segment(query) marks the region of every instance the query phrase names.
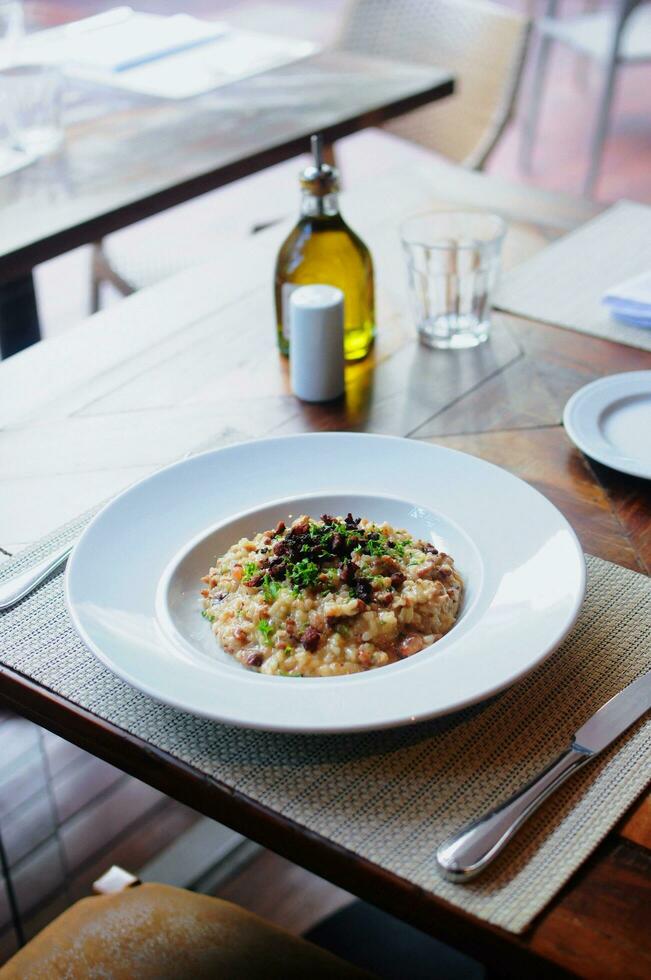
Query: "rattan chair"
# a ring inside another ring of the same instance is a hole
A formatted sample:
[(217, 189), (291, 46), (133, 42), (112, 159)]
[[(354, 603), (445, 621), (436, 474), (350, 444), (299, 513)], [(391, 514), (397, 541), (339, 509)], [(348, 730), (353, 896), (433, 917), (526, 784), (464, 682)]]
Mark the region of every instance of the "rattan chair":
[(473, 169), (482, 168), (511, 116), (524, 62), (530, 23), (527, 17), (486, 0), (349, 0), (338, 44), (343, 49), (392, 59), (440, 66), (449, 70), (456, 78), (456, 92), (452, 97), (409, 113), (384, 125), (388, 131), (438, 152), (449, 160)]
[[(405, 162), (414, 143), (438, 152), (448, 161), (474, 169), (482, 168), (511, 115), (523, 64), (530, 22), (527, 17), (485, 0), (351, 0), (345, 11), (337, 46), (344, 49), (399, 60), (440, 66), (449, 70), (456, 79), (456, 92), (452, 97), (410, 113), (385, 125), (385, 129), (405, 140)], [(123, 296), (219, 253), (224, 246), (224, 229), (212, 231), (206, 222), (210, 214), (210, 194), (182, 206), (183, 214), (177, 213), (176, 233), (163, 231), (165, 214), (148, 220), (138, 235), (125, 230), (94, 246), (92, 277), (93, 310), (99, 307), (101, 283), (110, 282)], [(267, 171), (247, 179), (249, 186), (268, 187), (270, 175)], [(275, 191), (270, 195), (281, 215), (284, 202), (283, 194)], [(288, 201), (296, 199), (295, 184), (287, 182)]]

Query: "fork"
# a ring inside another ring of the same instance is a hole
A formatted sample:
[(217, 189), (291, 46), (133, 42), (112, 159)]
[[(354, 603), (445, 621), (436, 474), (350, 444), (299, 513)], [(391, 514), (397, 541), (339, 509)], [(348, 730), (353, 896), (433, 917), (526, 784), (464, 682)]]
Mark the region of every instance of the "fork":
[(76, 542), (75, 539), (51, 553), (39, 563), (30, 567), (24, 572), (10, 578), (7, 582), (0, 584), (0, 611), (10, 608), (30, 593), (57, 569), (65, 564)]

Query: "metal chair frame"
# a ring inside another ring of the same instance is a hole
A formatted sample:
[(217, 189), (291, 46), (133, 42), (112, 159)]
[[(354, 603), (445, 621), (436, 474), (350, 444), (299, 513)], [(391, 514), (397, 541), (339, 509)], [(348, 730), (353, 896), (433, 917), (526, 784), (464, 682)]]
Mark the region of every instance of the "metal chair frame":
[[(590, 143), (590, 158), (583, 185), (583, 192), (586, 197), (592, 197), (600, 171), (603, 151), (608, 130), (612, 100), (618, 66), (627, 61), (621, 57), (622, 34), (628, 19), (634, 10), (648, 0), (616, 0), (616, 5), (612, 36), (607, 55), (604, 61), (604, 74), (597, 106), (595, 124)], [(533, 148), (550, 52), (552, 43), (560, 40), (549, 33), (549, 22), (555, 20), (560, 0), (547, 0), (544, 16), (536, 25), (540, 38), (534, 60), (529, 101), (526, 112), (520, 156), (521, 169), (527, 174), (531, 169)]]

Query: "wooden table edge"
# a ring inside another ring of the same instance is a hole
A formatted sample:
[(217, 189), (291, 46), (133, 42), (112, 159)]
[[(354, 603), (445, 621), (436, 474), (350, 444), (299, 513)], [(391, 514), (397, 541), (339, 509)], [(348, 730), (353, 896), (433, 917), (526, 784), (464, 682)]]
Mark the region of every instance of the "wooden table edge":
[[(258, 151), (245, 158), (234, 161), (160, 189), (114, 209), (4, 254), (0, 255), (0, 282), (9, 281), (30, 273), (36, 265), (76, 248), (99, 240), (104, 236), (208, 192), (309, 151), (310, 137), (314, 131), (310, 130), (285, 143)], [(455, 88), (454, 77), (441, 69), (437, 80), (413, 94), (355, 115), (334, 124), (321, 127), (319, 131), (327, 142), (333, 142), (366, 128), (379, 125), (402, 114), (429, 104), (453, 93)]]
[(505, 975), (522, 976), (522, 969), (531, 977), (565, 977), (573, 975), (529, 948), (523, 940), (532, 927), (523, 934), (511, 933), (469, 914), (419, 887), (268, 808), (236, 790), (209, 777), (166, 752), (98, 716), (11, 668), (0, 664), (0, 698), (10, 709), (206, 816), (223, 824), (436, 938), (456, 947)]

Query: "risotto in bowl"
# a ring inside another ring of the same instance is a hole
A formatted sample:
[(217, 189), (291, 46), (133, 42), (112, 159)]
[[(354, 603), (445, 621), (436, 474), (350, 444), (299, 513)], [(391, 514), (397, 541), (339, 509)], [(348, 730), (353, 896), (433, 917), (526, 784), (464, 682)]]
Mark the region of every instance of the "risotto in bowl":
[(312, 495), (270, 503), (206, 530), (169, 564), (159, 584), (157, 606), (159, 626), (175, 646), (244, 671), (273, 678), (322, 678), (369, 674), (377, 669), (436, 655), (438, 645), (451, 631), (463, 633), (481, 586), (482, 563), (472, 541), (446, 518), (409, 502), (385, 496), (349, 493)]
[(274, 527), (240, 539), (219, 557), (203, 578), (204, 615), (222, 647), (246, 667), (267, 674), (308, 677), (324, 677), (355, 673), (395, 663), (432, 645), (451, 629), (458, 615), (463, 583), (451, 557), (433, 545), (385, 522), (379, 523), (348, 512), (345, 516), (324, 514), (317, 518), (302, 513), (288, 525), (282, 519)]

